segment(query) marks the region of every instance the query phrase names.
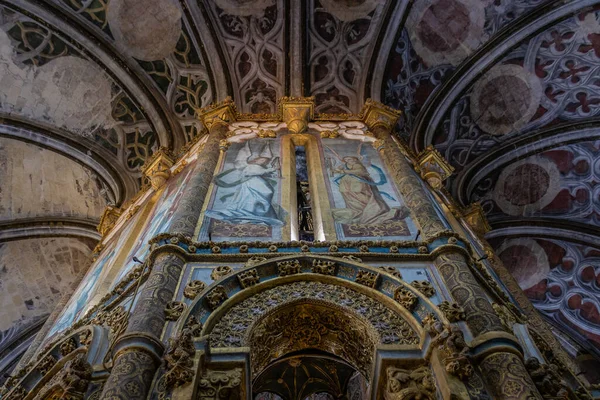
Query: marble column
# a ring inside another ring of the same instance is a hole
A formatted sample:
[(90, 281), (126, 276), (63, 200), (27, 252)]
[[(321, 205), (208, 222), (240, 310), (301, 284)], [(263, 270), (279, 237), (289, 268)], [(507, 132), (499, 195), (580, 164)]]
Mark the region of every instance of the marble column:
[(160, 339), (165, 322), (165, 307), (173, 298), (184, 263), (176, 254), (158, 254), (152, 270), (142, 290), (139, 295), (139, 299), (131, 314), (125, 333), (119, 337), (113, 348), (113, 367), (99, 399), (109, 400), (124, 399), (131, 400), (141, 400), (146, 399), (154, 376), (161, 363), (164, 347)]

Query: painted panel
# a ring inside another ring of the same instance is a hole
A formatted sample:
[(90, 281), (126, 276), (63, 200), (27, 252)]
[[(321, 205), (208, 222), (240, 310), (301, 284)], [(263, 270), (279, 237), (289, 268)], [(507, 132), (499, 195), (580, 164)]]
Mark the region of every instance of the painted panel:
[(134, 257), (142, 261), (146, 258), (149, 253), (150, 247), (148, 243), (150, 239), (160, 233), (167, 232), (172, 221), (172, 217), (177, 209), (188, 184), (194, 174), (195, 163), (187, 167), (173, 179), (168, 182), (160, 198), (146, 219), (146, 224), (138, 236), (138, 238), (130, 250), (125, 262), (125, 266), (118, 274), (112, 285), (113, 286), (124, 277), (132, 269), (135, 264)]
[(285, 223), (286, 212), (281, 208), (281, 147), (279, 139), (252, 139), (242, 143), (235, 143), (231, 145), (226, 154), (218, 174), (214, 177), (212, 194), (203, 220), (199, 235), (199, 241), (216, 240), (236, 241), (243, 240), (280, 240), (282, 236), (282, 228)]
[(406, 240), (415, 238), (417, 230), (402, 199), (393, 184), (378, 153), (370, 144), (346, 139), (326, 139), (322, 142), (326, 179), (329, 195), (329, 199), (336, 228), (336, 233), (339, 240), (366, 239), (376, 238), (392, 240)]
[(48, 338), (56, 333), (66, 329), (85, 313), (90, 307), (89, 301), (97, 285), (100, 281), (99, 278), (101, 273), (108, 263), (115, 255), (114, 241), (104, 252), (90, 268), (89, 272), (85, 276), (80, 285), (64, 308), (62, 313), (57, 319), (54, 325), (47, 335)]

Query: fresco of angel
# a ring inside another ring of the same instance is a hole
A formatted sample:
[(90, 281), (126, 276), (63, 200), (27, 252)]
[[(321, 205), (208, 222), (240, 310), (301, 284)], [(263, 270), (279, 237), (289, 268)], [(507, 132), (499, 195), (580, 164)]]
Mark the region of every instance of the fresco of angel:
[(280, 158), (273, 155), (270, 142), (262, 140), (260, 147), (252, 146), (248, 140), (238, 152), (231, 168), (226, 165), (224, 171), (215, 176), (214, 183), (220, 189), (217, 193), (218, 198), (212, 209), (206, 212), (207, 217), (224, 221), (234, 224), (265, 224), (271, 226), (283, 226), (283, 217), (279, 211), (280, 207), (272, 203), (277, 187), (277, 180), (280, 176)]
[(371, 163), (360, 142), (356, 155), (341, 156), (329, 147), (325, 146), (327, 150), (331, 152), (340, 163), (331, 167), (335, 177), (333, 181), (336, 185), (345, 203), (345, 207), (332, 210), (334, 221), (344, 224), (371, 225), (382, 225), (391, 221), (402, 220), (408, 216), (408, 209), (404, 207), (390, 207), (386, 201), (386, 198), (392, 201), (396, 201), (390, 194), (380, 191), (379, 187), (387, 183), (386, 175), (381, 168)]

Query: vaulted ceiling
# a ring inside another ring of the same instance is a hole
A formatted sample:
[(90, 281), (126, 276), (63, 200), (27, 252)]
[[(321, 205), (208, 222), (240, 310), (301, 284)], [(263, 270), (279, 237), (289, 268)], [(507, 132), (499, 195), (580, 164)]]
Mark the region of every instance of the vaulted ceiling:
[[(318, 112), (327, 114), (356, 113), (368, 97), (405, 111), (396, 131), (417, 152), (433, 144), (456, 169), (446, 187), (463, 204), (481, 201), (493, 229), (488, 237), (531, 300), (558, 329), (568, 347), (600, 356), (600, 0), (173, 0), (0, 0), (0, 259), (0, 285), (4, 310), (0, 314), (0, 353), (15, 346), (15, 331), (42, 318), (75, 281), (79, 272), (70, 267), (74, 259), (81, 263), (97, 238), (94, 228), (106, 203), (121, 204), (140, 188), (140, 165), (160, 146), (176, 149), (205, 131), (193, 110), (231, 95), (243, 113), (272, 113), (280, 96), (315, 96)], [(47, 295), (36, 295), (37, 281), (18, 266), (26, 263), (39, 266), (36, 271), (56, 277), (45, 282)]]

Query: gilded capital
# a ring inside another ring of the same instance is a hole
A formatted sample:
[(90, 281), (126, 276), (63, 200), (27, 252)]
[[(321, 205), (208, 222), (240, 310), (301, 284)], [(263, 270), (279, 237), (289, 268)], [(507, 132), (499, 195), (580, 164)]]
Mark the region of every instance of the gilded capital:
[(227, 97), (224, 101), (203, 108), (196, 111), (197, 116), (208, 130), (211, 131), (215, 127), (224, 124), (228, 124), (235, 121), (237, 113), (235, 105), (231, 97)]
[(401, 114), (401, 111), (397, 110), (378, 102), (368, 99), (367, 100), (360, 114), (364, 123), (371, 129), (375, 129), (377, 127), (381, 127), (389, 131), (393, 129)]
[(491, 227), (486, 217), (482, 207), (479, 203), (471, 203), (462, 210), (462, 215), (465, 220), (473, 229), (476, 233), (482, 236), (491, 230)]
[(155, 191), (160, 189), (171, 175), (170, 169), (174, 164), (174, 158), (168, 149), (162, 148), (154, 154), (142, 168), (142, 171), (145, 177), (147, 177), (150, 182), (152, 187)]
[(108, 205), (104, 211), (104, 212), (97, 227), (98, 232), (104, 237), (114, 226), (121, 215), (123, 211), (122, 209), (112, 205)]
[(298, 134), (304, 133), (308, 128), (308, 124), (314, 117), (314, 107), (315, 109), (314, 97), (285, 97), (281, 99), (280, 104), (283, 120), (287, 125), (288, 129), (291, 133)]
[(418, 166), (420, 171), (421, 177), (427, 181), (433, 189), (440, 189), (444, 180), (446, 180), (455, 170), (433, 146), (428, 146), (424, 151), (419, 154), (418, 159)]

